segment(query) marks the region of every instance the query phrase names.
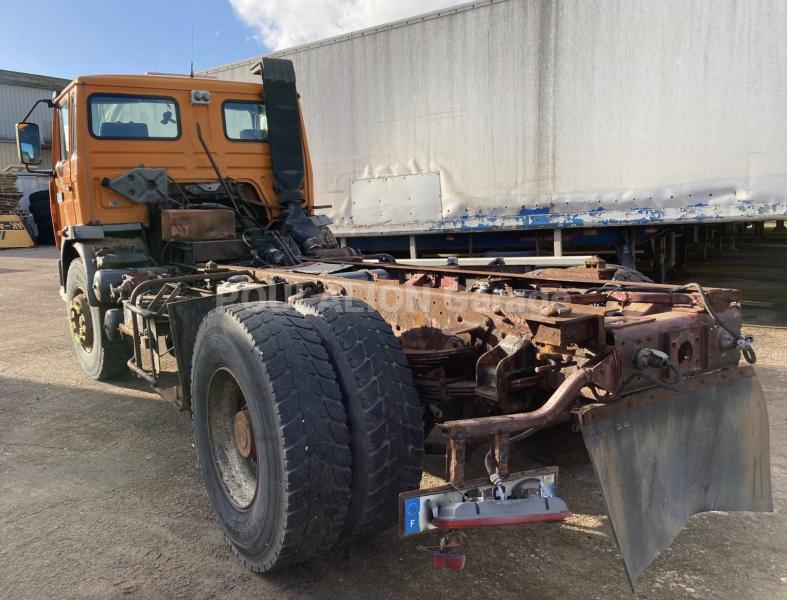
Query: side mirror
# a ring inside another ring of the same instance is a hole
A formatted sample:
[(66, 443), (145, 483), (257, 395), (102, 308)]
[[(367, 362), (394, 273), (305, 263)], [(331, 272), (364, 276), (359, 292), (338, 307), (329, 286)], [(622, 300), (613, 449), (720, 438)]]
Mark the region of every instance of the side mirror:
[(42, 162), (42, 154), (40, 133), (38, 125), (34, 123), (20, 122), (16, 126), (16, 136), (19, 160), (23, 165), (40, 165)]

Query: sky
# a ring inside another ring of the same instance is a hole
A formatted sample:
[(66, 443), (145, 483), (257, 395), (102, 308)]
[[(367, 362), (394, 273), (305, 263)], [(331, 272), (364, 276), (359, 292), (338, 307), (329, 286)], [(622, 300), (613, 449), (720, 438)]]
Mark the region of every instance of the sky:
[(2, 27), (0, 38), (0, 69), (71, 78), (78, 75), (151, 72), (188, 73), (192, 60), (196, 70), (244, 59), (280, 49), (458, 4), (460, 0), (51, 0), (0, 0), (0, 20)]

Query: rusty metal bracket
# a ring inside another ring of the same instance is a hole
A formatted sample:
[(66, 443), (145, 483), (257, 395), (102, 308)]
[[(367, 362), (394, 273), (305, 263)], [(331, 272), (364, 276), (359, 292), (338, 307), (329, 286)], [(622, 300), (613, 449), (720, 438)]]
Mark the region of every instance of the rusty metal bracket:
[(325, 292), (325, 287), (321, 281), (310, 281), (309, 282), (299, 283), (295, 285), (295, 292), (287, 297), (287, 302), (291, 303), (311, 297)]
[(510, 439), (508, 433), (495, 433), (492, 437), (492, 442), (491, 446), (493, 459), (496, 465), (497, 475), (503, 479), (507, 478), (509, 473), (509, 464), (508, 466), (509, 457)]
[(446, 470), (447, 480), (458, 485), (464, 481), (464, 471), (466, 452), (466, 437), (463, 432), (459, 431), (453, 435), (449, 436), (446, 449)]
[(541, 378), (533, 375), (532, 368), (534, 362), (536, 351), (533, 345), (527, 339), (509, 335), (501, 340), (499, 344), (481, 356), (476, 364), (476, 393), (499, 404), (504, 412), (508, 412), (509, 393), (537, 383)]

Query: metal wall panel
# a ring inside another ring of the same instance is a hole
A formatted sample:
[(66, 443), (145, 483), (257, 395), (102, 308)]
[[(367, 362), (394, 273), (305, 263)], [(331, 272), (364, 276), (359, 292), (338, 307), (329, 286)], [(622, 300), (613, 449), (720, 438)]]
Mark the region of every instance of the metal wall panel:
[(16, 187), (23, 195), (19, 202), (18, 208), (21, 210), (29, 210), (29, 195), (34, 192), (48, 190), (50, 178), (46, 176), (27, 174), (21, 174), (17, 176)]
[[(599, 0), (495, 0), (468, 5), (276, 53), (295, 62), (313, 164), (317, 204), (328, 204), (339, 235), (368, 235), (512, 228), (587, 226), (753, 219), (787, 215), (787, 2), (783, 0), (695, 0)], [(441, 212), (402, 223), (358, 221), (353, 211), (352, 181), (428, 172), (440, 173)], [(258, 58), (204, 72), (222, 78), (258, 81), (248, 70)]]
[[(0, 171), (11, 165), (19, 165), (17, 146), (15, 141), (11, 142), (6, 142), (0, 141)], [(45, 169), (51, 169), (51, 150), (43, 150), (42, 155), (42, 164), (36, 168)]]
[[(35, 88), (23, 87), (12, 85), (0, 84), (0, 141), (15, 141), (15, 124), (21, 120), (36, 100), (44, 98), (51, 99), (53, 91)], [(52, 124), (51, 110), (44, 105), (39, 105), (30, 117), (30, 121), (39, 124), (43, 143), (50, 143)]]

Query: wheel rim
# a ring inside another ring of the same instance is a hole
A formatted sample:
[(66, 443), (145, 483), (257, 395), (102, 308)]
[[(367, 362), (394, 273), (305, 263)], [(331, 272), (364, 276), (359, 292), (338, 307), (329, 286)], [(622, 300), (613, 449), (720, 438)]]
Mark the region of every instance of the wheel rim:
[(93, 343), (93, 329), (89, 303), (85, 294), (80, 290), (76, 290), (75, 294), (69, 304), (69, 322), (72, 335), (76, 343), (86, 352), (92, 351)]
[(239, 508), (248, 508), (256, 497), (258, 478), (258, 459), (253, 425), (245, 397), (235, 377), (229, 370), (222, 368), (213, 373), (208, 389), (207, 415), (209, 440), (213, 461), (227, 497)]

